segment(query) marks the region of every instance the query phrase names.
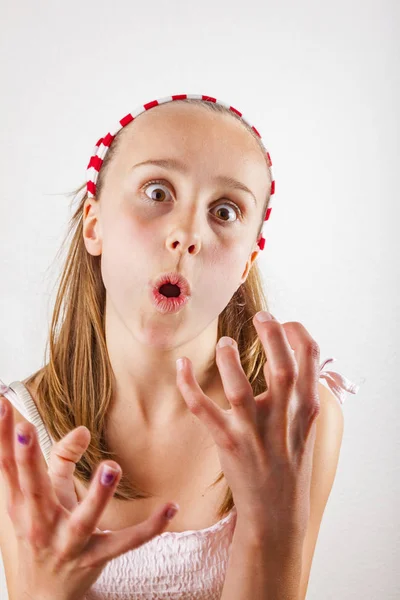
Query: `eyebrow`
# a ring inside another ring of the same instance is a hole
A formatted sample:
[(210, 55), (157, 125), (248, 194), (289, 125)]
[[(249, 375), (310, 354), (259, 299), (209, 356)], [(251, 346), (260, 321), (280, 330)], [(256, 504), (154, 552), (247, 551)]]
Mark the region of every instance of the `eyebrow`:
[[(187, 174), (189, 170), (187, 166), (175, 159), (168, 158), (170, 159), (152, 159), (141, 162), (133, 166), (131, 170), (133, 170), (141, 166), (150, 165), (158, 166), (162, 168), (175, 170), (183, 174)], [(258, 204), (252, 191), (242, 183), (232, 177), (220, 175), (214, 178), (214, 180), (231, 188), (243, 191), (251, 195), (256, 206)]]

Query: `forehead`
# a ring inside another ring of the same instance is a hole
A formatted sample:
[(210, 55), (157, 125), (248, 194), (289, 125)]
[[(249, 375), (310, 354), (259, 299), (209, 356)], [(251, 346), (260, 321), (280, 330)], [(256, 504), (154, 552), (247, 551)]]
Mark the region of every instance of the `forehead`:
[(198, 106), (175, 102), (171, 102), (153, 108), (139, 116), (121, 131), (116, 160), (122, 168), (130, 168), (138, 162), (152, 158), (164, 158), (172, 156), (196, 167), (196, 172), (215, 170), (232, 175), (239, 169), (249, 170), (248, 177), (263, 177), (265, 186), (269, 181), (268, 171), (263, 153), (254, 138), (237, 119), (232, 116), (210, 111)]

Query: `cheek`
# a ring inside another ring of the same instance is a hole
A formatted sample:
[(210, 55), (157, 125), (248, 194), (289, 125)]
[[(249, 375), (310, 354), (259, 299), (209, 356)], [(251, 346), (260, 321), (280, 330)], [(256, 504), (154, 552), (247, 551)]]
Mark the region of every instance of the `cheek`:
[[(220, 252), (211, 263), (208, 268), (204, 269), (202, 278), (203, 282), (204, 301), (214, 315), (219, 315), (225, 308), (238, 288), (244, 268), (245, 261), (242, 256), (236, 255), (230, 254), (225, 254), (223, 258)], [(214, 290), (211, 295), (208, 290)]]
[[(115, 223), (113, 238), (114, 243), (117, 243), (124, 246), (124, 248), (129, 249), (146, 248), (150, 246), (152, 240), (152, 236), (144, 221), (132, 216), (132, 214), (127, 213), (122, 215)], [(154, 242), (154, 236), (153, 238), (153, 244)]]
[(109, 252), (118, 257), (120, 263), (127, 263), (133, 266), (139, 255), (142, 262), (149, 255), (151, 246), (154, 242), (154, 237), (146, 226), (144, 222), (131, 214), (127, 211), (121, 211), (118, 216), (111, 221), (105, 237), (104, 235), (104, 242)]
[(101, 260), (101, 267), (104, 284), (107, 290), (116, 296), (127, 295), (131, 298), (137, 294), (153, 273), (147, 262), (152, 256), (151, 243), (151, 235), (139, 224), (126, 217), (113, 220), (103, 235), (103, 248)]

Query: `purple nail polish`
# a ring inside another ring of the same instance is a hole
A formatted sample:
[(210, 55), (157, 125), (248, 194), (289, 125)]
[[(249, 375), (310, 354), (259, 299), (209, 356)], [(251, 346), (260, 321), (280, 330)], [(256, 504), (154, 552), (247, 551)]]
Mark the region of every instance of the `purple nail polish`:
[(23, 434), (17, 433), (17, 438), (19, 443), (27, 446), (30, 445), (31, 440), (31, 436), (28, 434)]
[(109, 467), (104, 467), (101, 474), (101, 481), (102, 485), (108, 486), (112, 485), (115, 480), (117, 476), (118, 472)]

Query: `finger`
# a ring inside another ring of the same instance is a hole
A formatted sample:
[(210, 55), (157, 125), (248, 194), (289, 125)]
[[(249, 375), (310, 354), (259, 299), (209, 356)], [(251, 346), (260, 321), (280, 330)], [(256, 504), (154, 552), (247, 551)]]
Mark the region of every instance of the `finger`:
[(52, 520), (59, 503), (52, 486), (48, 475), (45, 462), (38, 441), (36, 429), (34, 425), (30, 423), (18, 423), (15, 429), (15, 454), (21, 491), (23, 495), (25, 504), (27, 505), (31, 522), (38, 522), (42, 523), (48, 519)]
[(293, 347), (296, 361), (298, 365), (299, 373), (296, 385), (296, 394), (298, 401), (292, 427), (293, 432), (291, 435), (293, 448), (296, 452), (302, 450), (310, 435), (311, 430), (320, 409), (320, 402), (318, 390), (320, 354), (319, 346), (302, 324), (297, 322), (284, 323), (285, 332), (291, 346)]
[(269, 363), (268, 359), (266, 359), (264, 365), (264, 376), (266, 384), (266, 388), (268, 391), (270, 384), (270, 374)]
[[(268, 358), (269, 357), (265, 356), (264, 369), (263, 369), (266, 386), (267, 391), (268, 391), (270, 384), (270, 371)], [(280, 322), (270, 313), (268, 313), (272, 320), (276, 322)], [(264, 313), (268, 311), (258, 311)], [(264, 350), (265, 352), (265, 347)]]
[(226, 418), (221, 409), (207, 396), (204, 393), (197, 381), (193, 371), (193, 366), (189, 358), (183, 357), (183, 369), (177, 369), (177, 384), (188, 407), (208, 428), (215, 441), (217, 444), (225, 441)]
[(290, 345), (293, 349), (296, 362), (298, 366), (298, 376), (297, 389), (299, 392), (303, 403), (308, 403), (311, 408), (316, 408), (315, 404), (318, 397), (318, 386), (320, 367), (319, 369), (320, 357), (320, 350), (317, 343), (302, 324), (298, 322), (288, 322), (283, 325), (285, 333)]
[[(87, 560), (90, 565), (95, 566), (103, 564), (125, 553), (142, 545), (161, 533), (169, 523), (170, 519), (166, 515), (166, 509), (174, 505), (164, 505), (143, 522), (127, 528), (117, 531), (113, 531), (100, 534), (95, 534), (90, 541), (87, 551)], [(178, 509), (180, 505), (176, 505)]]
[[(282, 325), (275, 319), (260, 322), (257, 318), (258, 312), (253, 321), (262, 344), (269, 364), (268, 371), (269, 380), (267, 421), (264, 426), (264, 434), (275, 449), (275, 456), (287, 460), (290, 449), (290, 424), (293, 419), (293, 405), (292, 398), (298, 374), (298, 366)], [(265, 364), (263, 370), (266, 374)]]
[[(296, 381), (298, 374), (298, 367), (283, 326), (276, 320), (261, 322), (257, 320), (256, 315), (253, 320), (256, 330), (263, 345), (268, 363), (269, 390), (273, 399), (274, 409), (281, 415), (277, 418), (282, 419), (282, 414), (286, 413), (292, 390)], [(266, 370), (264, 367), (264, 374)]]
[(90, 442), (91, 437), (90, 432), (86, 427), (81, 426), (69, 432), (65, 437), (64, 437), (52, 446), (48, 464), (48, 473), (54, 489), (61, 504), (70, 511), (77, 505), (78, 501), (73, 477), (77, 463), (80, 461)]
[(65, 559), (72, 559), (79, 555), (87, 545), (107, 504), (112, 497), (118, 484), (122, 474), (121, 467), (115, 462), (109, 461), (100, 465), (95, 474), (91, 482), (88, 493), (82, 502), (76, 507), (72, 513), (68, 523), (67, 531), (64, 537), (65, 543), (64, 550), (62, 553)]
[(4, 398), (0, 401), (4, 410), (0, 422), (0, 470), (5, 481), (6, 499), (8, 510), (22, 502), (23, 498), (19, 483), (18, 470), (17, 464), (15, 459), (14, 444), (14, 415), (9, 401)]
[[(216, 355), (216, 361), (220, 374), (225, 394), (233, 409), (240, 417), (250, 423), (254, 424), (256, 416), (256, 407), (254, 402), (253, 391), (252, 387), (243, 370), (236, 342), (229, 337), (225, 336), (218, 341)], [(221, 340), (231, 342), (226, 345), (220, 346)]]

